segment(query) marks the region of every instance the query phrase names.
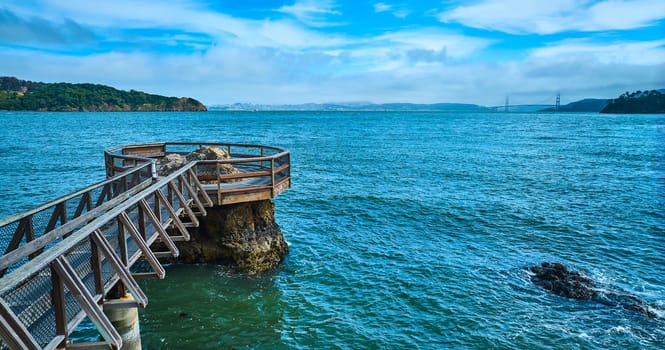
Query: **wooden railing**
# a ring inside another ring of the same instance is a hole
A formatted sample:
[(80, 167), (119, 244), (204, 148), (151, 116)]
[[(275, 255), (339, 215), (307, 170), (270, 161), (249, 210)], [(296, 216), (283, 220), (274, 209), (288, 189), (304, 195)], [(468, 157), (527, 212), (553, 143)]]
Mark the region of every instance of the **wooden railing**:
[[(276, 147), (260, 145), (206, 142), (169, 142), (167, 143), (157, 143), (126, 145), (109, 149), (105, 153), (107, 176), (112, 176), (125, 171), (139, 165), (149, 163), (153, 164), (153, 171), (157, 172), (156, 165), (157, 159), (173, 153), (185, 155), (203, 147), (215, 146), (224, 150), (230, 155), (230, 159), (204, 160), (197, 160), (194, 170), (198, 178), (204, 185), (209, 195), (217, 199), (216, 203), (220, 205), (271, 198), (275, 197), (290, 187), (290, 152)], [(240, 172), (236, 174), (224, 173), (224, 165), (234, 166)]]
[[(29, 210), (15, 215), (0, 219), (0, 247), (4, 253), (0, 261), (0, 278), (4, 275), (8, 268), (15, 268), (22, 263), (35, 258), (42, 249), (65, 236), (68, 229), (80, 226), (144, 189), (152, 183), (152, 175), (150, 163), (145, 163), (116, 177), (108, 179)], [(36, 248), (35, 252), (26, 256), (13, 251), (25, 245)]]

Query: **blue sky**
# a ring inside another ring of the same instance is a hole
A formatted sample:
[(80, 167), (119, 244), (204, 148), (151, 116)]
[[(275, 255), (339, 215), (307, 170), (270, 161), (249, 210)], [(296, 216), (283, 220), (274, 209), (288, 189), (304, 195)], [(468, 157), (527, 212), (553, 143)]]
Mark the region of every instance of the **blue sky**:
[(431, 103), (454, 102), (501, 105), (507, 95), (514, 104), (552, 103), (558, 91), (564, 103), (586, 97), (611, 98), (625, 91), (665, 88), (665, 0), (548, 0), (407, 1), (321, 0), (171, 0), (115, 1), (63, 0), (24, 0), (0, 4), (0, 75), (16, 76), (23, 79), (50, 82), (91, 82), (167, 95), (196, 97), (207, 105), (240, 102), (271, 104), (350, 101)]

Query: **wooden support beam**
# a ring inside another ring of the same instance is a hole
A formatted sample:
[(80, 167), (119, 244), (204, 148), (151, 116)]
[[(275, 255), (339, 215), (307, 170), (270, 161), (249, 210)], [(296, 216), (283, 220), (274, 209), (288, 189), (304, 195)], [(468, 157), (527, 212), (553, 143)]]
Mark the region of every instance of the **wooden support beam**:
[(114, 270), (118, 275), (125, 286), (130, 292), (139, 306), (144, 307), (148, 304), (148, 298), (133, 278), (128, 268), (124, 266), (110, 244), (106, 239), (101, 231), (102, 230), (96, 230), (93, 234), (91, 238), (98, 250), (107, 260)]
[(90, 237), (91, 253), (91, 266), (94, 278), (95, 286), (95, 294), (104, 294), (104, 286), (102, 266), (102, 258), (101, 253), (97, 245), (94, 240), (93, 236)]
[(120, 258), (124, 266), (128, 266), (129, 257), (127, 247), (126, 237), (125, 232), (125, 228), (122, 223), (120, 215), (116, 219), (117, 224), (118, 242), (118, 247), (120, 251)]
[(85, 192), (82, 196), (82, 197), (78, 205), (74, 215), (73, 218), (76, 218), (82, 215), (84, 209), (89, 212), (92, 208), (92, 201), (90, 192)]
[[(201, 215), (206, 216), (207, 214), (206, 210), (203, 204), (198, 196), (196, 191), (191, 187), (183, 173), (180, 178), (181, 183), (182, 183), (189, 194), (189, 196), (194, 202), (199, 210), (199, 213), (201, 213)], [(194, 220), (196, 221), (191, 221), (196, 223), (196, 226), (198, 226), (198, 219)], [(196, 218), (195, 214), (193, 218)], [(191, 207), (190, 210), (191, 212)]]
[(111, 345), (113, 349), (120, 349), (122, 345), (122, 339), (111, 323), (96, 303), (94, 298), (87, 289), (72, 267), (64, 256), (60, 256), (52, 262), (52, 266), (56, 273), (60, 276), (72, 295), (77, 301), (90, 320), (94, 323), (101, 335), (107, 343)]
[(58, 344), (58, 348), (64, 346), (66, 342), (69, 333), (67, 327), (67, 321), (66, 304), (64, 286), (63, 280), (53, 267), (51, 267), (52, 296), (52, 303), (55, 314), (55, 326), (56, 334), (64, 337), (63, 341)]
[(212, 200), (203, 187), (202, 183), (199, 180), (192, 167), (188, 171), (188, 173), (190, 177), (193, 181), (198, 192), (199, 193), (203, 196), (203, 200), (205, 201), (204, 205), (207, 207), (212, 207), (214, 204)]
[(103, 204), (105, 199), (110, 199), (110, 183), (105, 183), (107, 184), (104, 184), (102, 192), (99, 197), (95, 205), (95, 207), (98, 207)]
[(177, 197), (180, 203), (180, 207), (183, 208), (189, 217), (190, 221), (196, 223), (198, 226), (198, 220), (194, 213), (189, 205), (188, 201), (184, 198), (183, 194), (179, 191), (174, 183), (175, 182), (169, 182), (169, 186), (173, 192)]
[(166, 207), (170, 217), (173, 221), (172, 222), (178, 229), (182, 235), (187, 241), (191, 238), (187, 229), (180, 220), (178, 216), (175, 211), (161, 191), (156, 191), (157, 196), (162, 204)]
[(30, 350), (40, 350), (41, 347), (23, 324), (12, 311), (3, 299), (0, 299), (0, 336), (5, 343), (13, 350), (21, 350), (25, 349)]
[(67, 220), (66, 217), (66, 211), (65, 202), (61, 202), (56, 205), (47, 225), (44, 231), (46, 233), (54, 229), (57, 223), (59, 219), (61, 225), (65, 224)]
[(160, 202), (158, 194), (159, 190), (153, 193), (154, 195), (154, 212), (159, 221), (161, 221), (161, 216), (162, 218), (161, 211)]
[[(32, 217), (33, 216), (29, 215), (20, 220), (18, 225), (9, 243), (3, 256), (4, 256), (18, 249), (19, 246), (24, 236), (28, 226), (32, 226)], [(4, 276), (7, 269), (10, 265), (8, 262), (6, 265), (0, 265), (0, 277)], [(21, 255), (22, 258), (26, 255)]]
[(136, 279), (144, 279), (159, 278), (161, 279), (157, 273), (155, 272), (147, 272), (145, 273), (133, 273), (132, 276)]
[(165, 275), (165, 271), (145, 241), (144, 241), (134, 225), (131, 221), (126, 212), (122, 212), (119, 217), (121, 221), (129, 233), (135, 241), (139, 249), (143, 254), (143, 256), (148, 262), (156, 273), (157, 273), (159, 278), (163, 279)]
[(169, 250), (172, 257), (176, 257), (179, 256), (179, 250), (164, 228), (155, 215), (150, 209), (148, 203), (143, 198), (139, 203), (139, 208), (142, 208), (144, 214), (147, 215), (149, 220), (151, 221), (163, 243), (166, 245)]
[[(143, 240), (147, 240), (147, 231), (145, 219), (146, 214), (143, 206), (139, 205), (137, 209), (138, 211), (138, 220), (137, 227), (142, 236)], [(140, 201), (145, 201), (145, 198)], [(148, 207), (148, 211), (150, 211), (149, 209)]]

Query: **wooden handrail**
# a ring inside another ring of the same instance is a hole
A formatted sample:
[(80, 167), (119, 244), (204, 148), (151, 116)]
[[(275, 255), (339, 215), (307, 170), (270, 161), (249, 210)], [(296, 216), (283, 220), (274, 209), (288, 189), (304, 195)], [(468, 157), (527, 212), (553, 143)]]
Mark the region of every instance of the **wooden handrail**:
[(2, 227), (19, 220), (25, 217), (33, 215), (37, 213), (55, 206), (78, 196), (86, 193), (108, 184), (115, 182), (122, 178), (125, 178), (143, 170), (147, 170), (143, 168), (149, 166), (147, 164), (134, 168), (129, 171), (89, 186), (72, 193), (68, 194), (46, 203), (19, 213), (4, 218), (0, 218), (0, 227)]

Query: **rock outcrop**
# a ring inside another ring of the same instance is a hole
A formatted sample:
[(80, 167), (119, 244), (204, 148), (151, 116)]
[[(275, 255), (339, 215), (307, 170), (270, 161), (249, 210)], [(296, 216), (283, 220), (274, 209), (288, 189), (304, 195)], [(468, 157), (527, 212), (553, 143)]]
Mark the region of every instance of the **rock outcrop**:
[(557, 295), (575, 299), (592, 299), (598, 295), (592, 280), (579, 274), (578, 272), (570, 271), (563, 265), (559, 263), (551, 263), (545, 262), (540, 265), (532, 266), (528, 269), (535, 274), (531, 276), (531, 281), (535, 284)]
[[(157, 160), (158, 175), (163, 176), (170, 174), (184, 165), (189, 162), (199, 160), (223, 160), (230, 159), (229, 153), (215, 145), (208, 147), (202, 147), (188, 154), (184, 155), (176, 153), (168, 154)], [(238, 174), (240, 171), (231, 164), (224, 164), (220, 163), (207, 166), (201, 166), (198, 172), (198, 176), (215, 178), (219, 170), (219, 175)], [(221, 182), (235, 182), (240, 180), (234, 179), (226, 179)], [(204, 183), (209, 182), (217, 182), (209, 180), (203, 180)]]
[(630, 310), (636, 311), (650, 318), (655, 318), (656, 314), (651, 310), (656, 308), (645, 301), (615, 287), (605, 286), (598, 288), (594, 282), (590, 278), (583, 276), (578, 272), (569, 270), (561, 263), (552, 263), (544, 262), (540, 265), (528, 266), (528, 270), (534, 274), (530, 276), (531, 281), (536, 285), (557, 295), (569, 298), (583, 300), (589, 300), (613, 307), (619, 307)]
[(251, 273), (259, 273), (275, 268), (283, 259), (288, 252), (288, 246), (279, 227), (274, 218), (274, 204), (269, 200), (258, 201), (220, 206), (216, 206), (207, 209), (209, 215), (200, 218), (200, 227), (190, 229), (191, 239), (186, 242), (179, 242), (180, 255), (178, 261), (188, 263), (211, 263), (227, 265), (239, 271)]

